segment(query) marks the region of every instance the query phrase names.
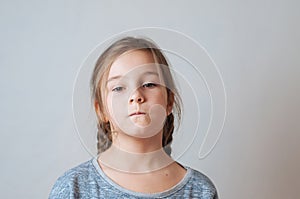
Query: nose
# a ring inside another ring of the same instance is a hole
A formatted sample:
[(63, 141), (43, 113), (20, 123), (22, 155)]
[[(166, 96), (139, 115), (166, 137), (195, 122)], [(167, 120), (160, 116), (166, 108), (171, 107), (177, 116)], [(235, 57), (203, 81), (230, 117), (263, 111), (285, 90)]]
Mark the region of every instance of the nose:
[(141, 92), (140, 89), (138, 89), (134, 92), (133, 92), (129, 99), (130, 104), (131, 103), (135, 103), (134, 102), (139, 104), (144, 102), (145, 101), (144, 97)]

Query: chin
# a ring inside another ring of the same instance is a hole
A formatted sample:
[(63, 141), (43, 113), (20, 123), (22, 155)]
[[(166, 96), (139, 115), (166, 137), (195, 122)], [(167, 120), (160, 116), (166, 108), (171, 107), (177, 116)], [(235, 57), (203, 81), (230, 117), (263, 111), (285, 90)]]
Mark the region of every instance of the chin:
[(159, 131), (153, 131), (153, 128), (149, 129), (151, 128), (143, 127), (145, 128), (141, 127), (136, 127), (138, 128), (132, 129), (125, 134), (127, 134), (133, 137), (138, 138), (149, 138), (154, 136), (158, 134), (159, 133), (161, 132)]

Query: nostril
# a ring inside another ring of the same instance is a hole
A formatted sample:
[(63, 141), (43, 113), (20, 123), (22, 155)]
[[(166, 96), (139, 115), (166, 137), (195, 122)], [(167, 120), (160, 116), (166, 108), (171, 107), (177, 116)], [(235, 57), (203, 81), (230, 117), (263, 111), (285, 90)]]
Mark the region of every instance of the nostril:
[(144, 102), (144, 101), (143, 97), (138, 97), (136, 98), (132, 97), (134, 98), (130, 98), (129, 103), (134, 103), (132, 102), (140, 103)]

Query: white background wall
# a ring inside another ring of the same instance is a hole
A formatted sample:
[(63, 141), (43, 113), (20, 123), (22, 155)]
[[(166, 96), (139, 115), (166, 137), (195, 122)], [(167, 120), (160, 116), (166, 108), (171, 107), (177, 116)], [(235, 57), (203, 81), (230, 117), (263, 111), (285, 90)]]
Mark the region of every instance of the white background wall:
[(190, 149), (188, 155), (183, 156), (182, 161), (207, 174), (217, 186), (220, 197), (225, 199), (240, 198), (297, 198), (300, 187), (300, 150), (299, 146), (300, 136), (300, 85), (298, 80), (300, 73), (300, 22), (299, 1), (261, 1), (257, 0), (241, 1), (147, 1), (79, 1), (1, 1), (0, 3), (0, 101), (0, 159), (0, 198), (47, 198), (51, 188), (58, 176), (71, 167), (75, 166), (91, 157), (84, 149), (80, 143), (73, 124), (71, 103), (73, 84), (78, 69), (83, 60), (96, 45), (112, 35), (124, 30), (145, 26), (155, 26), (177, 30), (191, 36), (206, 48), (220, 69), (227, 91), (228, 107), (226, 123), (221, 138), (212, 153), (203, 160), (196, 159), (199, 145), (196, 141)]

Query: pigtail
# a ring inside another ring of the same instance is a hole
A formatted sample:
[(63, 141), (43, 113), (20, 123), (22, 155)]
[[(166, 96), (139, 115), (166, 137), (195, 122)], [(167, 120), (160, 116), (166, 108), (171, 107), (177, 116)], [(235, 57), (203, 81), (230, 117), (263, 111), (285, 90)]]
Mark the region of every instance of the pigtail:
[(167, 116), (163, 130), (163, 135), (162, 144), (166, 153), (169, 155), (171, 155), (171, 143), (173, 139), (174, 123), (174, 117), (173, 113), (172, 113)]
[(112, 138), (110, 128), (110, 123), (108, 122), (99, 122), (97, 126), (98, 127), (97, 138), (97, 153), (100, 154), (100, 153), (105, 151), (110, 147), (112, 142)]

